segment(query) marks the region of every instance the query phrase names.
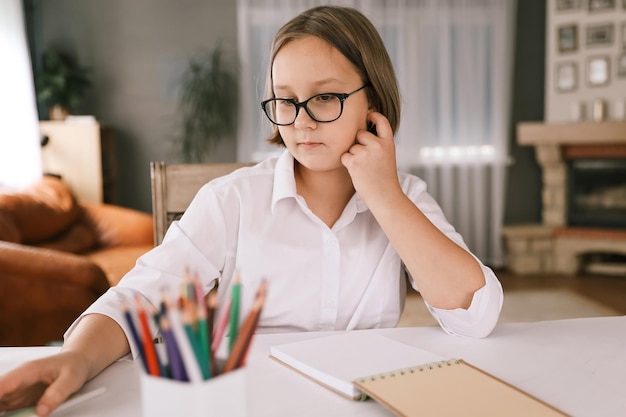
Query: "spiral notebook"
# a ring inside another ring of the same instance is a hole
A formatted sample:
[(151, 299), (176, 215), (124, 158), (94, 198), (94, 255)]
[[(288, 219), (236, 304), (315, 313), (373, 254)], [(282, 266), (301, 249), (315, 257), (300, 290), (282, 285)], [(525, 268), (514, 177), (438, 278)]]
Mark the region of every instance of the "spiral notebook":
[(394, 340), (370, 331), (352, 331), (331, 336), (272, 346), (270, 352), (272, 358), (325, 387), (354, 400), (371, 398), (401, 417), (445, 416), (516, 417), (540, 417), (567, 416), (562, 412), (509, 384), (462, 360), (447, 360), (433, 353)]

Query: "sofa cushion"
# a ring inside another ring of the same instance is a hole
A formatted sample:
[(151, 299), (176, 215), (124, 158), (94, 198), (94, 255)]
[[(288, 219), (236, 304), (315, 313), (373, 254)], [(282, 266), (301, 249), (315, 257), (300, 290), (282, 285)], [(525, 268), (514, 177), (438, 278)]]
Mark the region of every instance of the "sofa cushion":
[(51, 239), (33, 244), (33, 246), (50, 249), (76, 254), (81, 254), (95, 247), (98, 243), (98, 237), (96, 231), (87, 224), (81, 222), (77, 222), (69, 226), (65, 231)]
[(51, 176), (46, 176), (21, 191), (0, 192), (0, 240), (27, 244), (47, 240), (62, 232), (75, 220), (80, 213), (80, 209), (69, 188), (58, 178)]
[(20, 233), (11, 215), (5, 212), (0, 208), (0, 241), (5, 241), (15, 243), (20, 243), (21, 239)]
[(96, 233), (98, 237), (98, 247), (131, 246), (138, 246), (151, 245), (153, 241), (153, 219), (151, 215), (137, 210), (115, 205), (107, 204), (99, 204), (81, 203), (84, 210), (84, 215), (81, 220), (90, 226)]
[(117, 285), (121, 278), (135, 266), (137, 259), (151, 249), (153, 245), (137, 245), (135, 246), (125, 246), (111, 247), (99, 249), (89, 253), (86, 256), (103, 270), (111, 287)]

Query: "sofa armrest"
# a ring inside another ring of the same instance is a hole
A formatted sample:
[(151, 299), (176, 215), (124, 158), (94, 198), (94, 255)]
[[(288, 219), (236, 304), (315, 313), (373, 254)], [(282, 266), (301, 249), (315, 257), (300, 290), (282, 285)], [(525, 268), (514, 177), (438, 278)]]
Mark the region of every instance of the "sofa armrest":
[(95, 294), (99, 295), (105, 292), (109, 287), (108, 282), (103, 271), (94, 263), (85, 257), (59, 251), (0, 241), (0, 276), (11, 275), (18, 276), (31, 280), (42, 280), (59, 283), (69, 284), (89, 289)]
[(109, 285), (103, 271), (88, 258), (53, 250), (30, 247), (18, 244), (0, 241), (0, 346), (38, 345), (60, 340), (63, 333), (76, 317), (108, 289)]

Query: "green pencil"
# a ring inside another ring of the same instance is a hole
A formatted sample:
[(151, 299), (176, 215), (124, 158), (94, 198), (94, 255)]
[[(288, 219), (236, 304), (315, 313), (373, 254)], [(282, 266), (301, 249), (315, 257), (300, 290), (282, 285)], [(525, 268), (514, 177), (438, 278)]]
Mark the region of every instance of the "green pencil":
[(240, 299), (241, 295), (240, 293), (241, 289), (241, 285), (239, 273), (235, 272), (234, 281), (232, 286), (231, 299), (230, 313), (229, 322), (229, 354), (231, 353), (238, 334), (239, 319)]
[(190, 310), (191, 304), (183, 312), (183, 319), (184, 329), (187, 335), (200, 370), (202, 374), (203, 379), (206, 380), (210, 378), (209, 364), (202, 350), (201, 343), (194, 329), (192, 317), (193, 314)]

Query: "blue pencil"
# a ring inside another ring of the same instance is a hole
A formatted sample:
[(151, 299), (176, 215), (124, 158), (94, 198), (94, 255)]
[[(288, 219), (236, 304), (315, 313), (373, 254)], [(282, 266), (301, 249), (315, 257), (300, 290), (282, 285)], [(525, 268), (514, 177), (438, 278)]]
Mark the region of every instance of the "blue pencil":
[(162, 315), (160, 319), (160, 326), (165, 342), (168, 355), (170, 368), (173, 379), (180, 381), (187, 381), (189, 380), (181, 354), (174, 334), (172, 330), (168, 319), (166, 315)]
[(124, 316), (132, 334), (133, 340), (137, 349), (145, 371), (148, 372), (148, 365), (145, 357), (145, 353), (143, 348), (143, 344), (136, 329), (130, 310), (128, 306), (124, 304), (123, 308)]

